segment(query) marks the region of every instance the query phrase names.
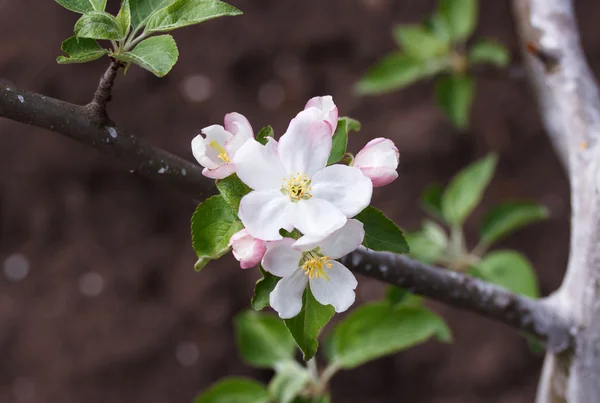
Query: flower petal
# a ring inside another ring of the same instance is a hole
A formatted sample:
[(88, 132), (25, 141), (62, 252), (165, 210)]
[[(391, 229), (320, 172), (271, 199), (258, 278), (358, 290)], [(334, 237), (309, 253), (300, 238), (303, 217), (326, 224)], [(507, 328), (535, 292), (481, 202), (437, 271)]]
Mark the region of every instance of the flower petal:
[(243, 269), (254, 267), (259, 263), (265, 254), (266, 250), (266, 245), (264, 241), (255, 238), (250, 235), (246, 229), (242, 229), (242, 230), (234, 234), (230, 239), (228, 246), (232, 247), (232, 252), (234, 256), (240, 263), (240, 267)]
[(320, 247), (320, 253), (328, 256), (332, 259), (338, 259), (354, 251), (360, 246), (364, 239), (365, 233), (363, 224), (359, 221), (354, 219), (349, 219), (344, 226), (323, 239), (304, 235), (293, 244), (293, 247), (303, 251), (308, 251)]
[(357, 286), (357, 281), (354, 275), (343, 265), (336, 261), (331, 261), (332, 267), (326, 270), (329, 279), (325, 279), (318, 277), (310, 278), (310, 288), (316, 300), (323, 305), (333, 305), (337, 313), (342, 312), (348, 309), (355, 301), (355, 294), (354, 290)]
[(399, 160), (399, 152), (392, 140), (385, 138), (375, 138), (367, 143), (363, 148), (356, 156), (354, 162), (354, 166), (359, 167), (388, 167), (394, 169), (398, 168)]
[(277, 311), (281, 319), (288, 319), (296, 316), (302, 310), (302, 297), (308, 281), (308, 278), (302, 270), (296, 270), (292, 275), (281, 279), (270, 294), (270, 306), (276, 311)]
[(215, 169), (224, 164), (224, 161), (220, 160), (216, 151), (209, 147), (207, 147), (206, 141), (202, 135), (197, 135), (191, 142), (192, 153), (200, 165), (206, 168), (211, 169)]
[(247, 185), (256, 190), (276, 190), (279, 192), (282, 186), (286, 173), (279, 159), (277, 150), (278, 146), (275, 140), (269, 139), (269, 142), (264, 146), (253, 139), (249, 139), (244, 144), (236, 153), (233, 160), (237, 174), (242, 181)]
[(323, 199), (328, 201), (334, 205), (344, 214), (348, 217), (352, 217), (361, 212), (364, 208), (368, 206), (371, 200), (373, 186), (371, 180), (362, 173), (360, 169), (343, 165), (336, 164), (325, 168), (314, 175), (312, 181), (312, 192), (313, 198)]
[(299, 113), (291, 122), (286, 132), (279, 140), (279, 153), (282, 162), (288, 174), (303, 174), (310, 177), (316, 172), (325, 167), (332, 147), (332, 138), (330, 125), (322, 119), (321, 112), (315, 108), (310, 108)]
[(374, 187), (380, 187), (388, 184), (394, 181), (398, 176), (398, 172), (394, 169), (387, 168), (383, 167), (373, 167), (365, 168), (361, 167), (360, 169), (364, 175), (370, 178), (372, 182)]
[(266, 241), (270, 241), (282, 239), (279, 230), (283, 228), (289, 231), (293, 230), (292, 218), (293, 209), (289, 207), (292, 204), (289, 197), (282, 195), (278, 189), (277, 191), (253, 191), (246, 195), (241, 199), (238, 216), (248, 231), (254, 237)]
[(222, 179), (234, 173), (235, 172), (235, 168), (234, 164), (229, 163), (220, 166), (214, 169), (204, 168), (202, 172), (203, 175), (209, 178), (216, 179)]
[(306, 200), (301, 200), (295, 203), (291, 203), (293, 206), (293, 226), (306, 235), (323, 238), (340, 228), (346, 223), (346, 217), (331, 203), (325, 200), (313, 198)]
[(254, 137), (253, 130), (248, 120), (241, 114), (235, 112), (225, 115), (224, 123), (225, 129), (233, 135), (233, 136), (226, 144), (227, 153), (231, 159), (242, 145), (249, 139)]
[(292, 246), (295, 240), (291, 238), (284, 238), (278, 241), (268, 242), (267, 251), (262, 260), (262, 265), (265, 270), (279, 277), (287, 277), (293, 274), (294, 271), (298, 269), (302, 254), (300, 250), (292, 248)]
[(305, 109), (313, 107), (318, 109), (321, 111), (323, 119), (327, 121), (331, 125), (332, 129), (332, 136), (337, 126), (338, 116), (338, 109), (333, 100), (332, 96), (321, 96), (312, 98), (306, 103)]

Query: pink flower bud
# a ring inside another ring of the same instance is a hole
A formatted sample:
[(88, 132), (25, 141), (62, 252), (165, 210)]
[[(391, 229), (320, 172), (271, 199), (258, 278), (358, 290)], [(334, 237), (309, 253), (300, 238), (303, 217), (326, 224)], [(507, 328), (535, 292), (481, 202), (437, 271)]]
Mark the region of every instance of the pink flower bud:
[(384, 138), (376, 138), (367, 143), (363, 149), (356, 155), (353, 166), (358, 168), (362, 171), (364, 175), (370, 178), (374, 187), (378, 187), (386, 185), (395, 180), (398, 176), (397, 169), (399, 161), (399, 152), (396, 146), (391, 140)]
[(255, 238), (250, 235), (246, 229), (244, 229), (232, 235), (229, 244), (232, 248), (232, 252), (234, 256), (240, 263), (240, 267), (244, 269), (253, 267), (259, 264), (266, 250), (266, 245), (264, 241)]
[(309, 108), (316, 108), (321, 112), (323, 120), (324, 120), (330, 124), (332, 131), (332, 136), (335, 131), (337, 126), (338, 118), (338, 111), (337, 107), (334, 102), (332, 96), (322, 96), (318, 97), (314, 97), (309, 100), (305, 106), (305, 110)]

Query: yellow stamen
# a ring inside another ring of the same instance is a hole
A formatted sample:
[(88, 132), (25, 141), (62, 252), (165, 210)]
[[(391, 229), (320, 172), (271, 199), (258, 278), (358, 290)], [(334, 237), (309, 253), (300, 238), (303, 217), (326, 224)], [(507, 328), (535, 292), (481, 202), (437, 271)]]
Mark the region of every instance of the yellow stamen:
[(298, 173), (297, 172), (296, 176), (290, 174), (289, 178), (284, 178), (285, 182), (281, 189), (281, 191), (284, 195), (288, 195), (292, 202), (296, 202), (302, 199), (307, 200), (313, 196), (309, 193), (312, 190), (311, 185), (311, 180), (305, 175)]
[(329, 278), (326, 273), (325, 268), (331, 268), (332, 264), (330, 263), (329, 256), (321, 256), (320, 254), (313, 252), (307, 252), (304, 258), (304, 262), (301, 267), (304, 272), (310, 279), (317, 278), (322, 278), (329, 281)]
[(219, 152), (218, 158), (225, 162), (225, 163), (229, 163), (231, 162), (224, 147), (223, 147), (214, 140), (212, 140), (209, 144), (209, 146), (218, 152)]

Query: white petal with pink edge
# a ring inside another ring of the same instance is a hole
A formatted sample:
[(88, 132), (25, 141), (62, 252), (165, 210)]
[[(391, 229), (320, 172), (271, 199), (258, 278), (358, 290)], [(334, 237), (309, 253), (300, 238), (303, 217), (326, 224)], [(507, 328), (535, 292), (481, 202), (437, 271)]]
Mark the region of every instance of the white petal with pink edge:
[(265, 253), (266, 249), (266, 245), (264, 241), (254, 238), (248, 232), (246, 228), (232, 235), (228, 246), (232, 247), (232, 252), (234, 256), (240, 263), (240, 267), (244, 269), (253, 267), (259, 264)]
[(302, 254), (300, 250), (292, 248), (295, 240), (291, 238), (284, 238), (278, 241), (268, 242), (267, 249), (262, 260), (262, 265), (265, 270), (279, 277), (286, 277), (291, 275), (298, 269)]
[(238, 176), (244, 183), (253, 189), (258, 190), (280, 190), (287, 175), (280, 161), (278, 153), (278, 143), (272, 139), (264, 146), (253, 139), (249, 139), (237, 152), (233, 161)]
[(373, 186), (371, 180), (364, 175), (358, 168), (341, 165), (331, 165), (320, 171), (315, 174), (312, 179), (312, 197), (320, 199), (327, 200), (336, 207), (347, 217), (352, 217), (356, 215), (369, 205), (372, 195)]
[(332, 131), (332, 136), (337, 126), (338, 116), (338, 109), (333, 100), (332, 96), (319, 96), (310, 99), (306, 104), (305, 109), (311, 108), (317, 108), (321, 113), (322, 118), (330, 124)]
[(352, 252), (358, 248), (364, 240), (365, 233), (363, 224), (359, 221), (354, 219), (349, 219), (344, 226), (323, 239), (306, 235), (303, 236), (294, 243), (293, 247), (303, 251), (309, 251), (318, 247), (321, 254), (329, 256), (332, 259), (338, 259)]
[(397, 170), (399, 162), (399, 152), (396, 146), (391, 140), (384, 138), (376, 138), (367, 143), (363, 149), (357, 154), (354, 160), (353, 166), (362, 170), (364, 174), (372, 180), (374, 186), (382, 186), (390, 183), (398, 177)]
[(308, 282), (308, 278), (302, 270), (297, 270), (292, 275), (281, 279), (271, 293), (269, 302), (271, 307), (278, 312), (280, 318), (285, 319), (292, 318), (299, 314), (302, 308), (302, 296)]

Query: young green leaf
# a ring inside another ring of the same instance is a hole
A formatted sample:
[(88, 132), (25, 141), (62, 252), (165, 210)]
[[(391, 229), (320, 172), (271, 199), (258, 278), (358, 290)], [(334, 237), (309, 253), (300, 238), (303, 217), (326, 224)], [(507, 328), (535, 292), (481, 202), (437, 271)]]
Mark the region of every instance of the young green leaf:
[(131, 23), (131, 19), (130, 0), (123, 0), (122, 3), (121, 8), (116, 18), (125, 34), (126, 35), (128, 34)]
[(477, 23), (478, 11), (478, 0), (441, 0), (439, 12), (444, 17), (448, 24), (453, 40), (458, 41), (462, 41), (468, 39), (474, 31)]
[(199, 395), (194, 399), (194, 403), (269, 403), (270, 399), (269, 395), (264, 385), (253, 380), (237, 377), (232, 377), (221, 380), (205, 392)]
[(490, 253), (476, 265), (477, 275), (485, 280), (503, 287), (513, 292), (533, 298), (539, 297), (539, 288), (537, 279), (534, 271), (528, 260), (518, 252), (509, 250), (501, 250)]
[(437, 36), (440, 40), (449, 43), (452, 41), (452, 33), (448, 22), (445, 16), (438, 10), (428, 18), (424, 21), (424, 26)]
[(393, 31), (393, 35), (396, 41), (402, 48), (406, 54), (417, 59), (425, 60), (448, 53), (450, 49), (449, 42), (445, 41), (423, 25), (397, 25)]
[(303, 307), (299, 314), (293, 318), (283, 320), (292, 335), (296, 343), (303, 353), (304, 360), (307, 361), (314, 357), (319, 344), (317, 338), (320, 331), (329, 321), (335, 313), (333, 306), (329, 305), (325, 306), (320, 304), (314, 297), (308, 286), (303, 295)]
[(260, 130), (256, 137), (256, 141), (263, 145), (266, 145), (268, 141), (268, 138), (274, 138), (274, 133), (273, 128), (269, 125), (267, 126), (266, 126)]
[(57, 63), (61, 64), (82, 63), (89, 62), (100, 58), (108, 53), (108, 50), (101, 48), (99, 44), (93, 39), (79, 38), (73, 36), (63, 42), (61, 48), (64, 53), (69, 56), (61, 56), (57, 57)]
[(353, 119), (346, 117), (340, 117), (338, 120), (337, 126), (332, 139), (332, 149), (327, 164), (330, 165), (337, 163), (344, 157), (347, 148), (348, 134), (351, 130), (360, 131), (360, 123)]
[(242, 182), (236, 174), (232, 174), (232, 175), (220, 180), (216, 184), (219, 191), (227, 203), (237, 212), (239, 209), (239, 205), (242, 197), (249, 193), (251, 190), (247, 185)]
[(266, 271), (260, 267), (260, 270), (263, 276), (262, 278), (258, 280), (255, 286), (254, 294), (251, 301), (251, 305), (254, 310), (259, 311), (263, 309), (269, 305), (269, 301), (270, 295), (279, 281), (281, 279)]
[(85, 14), (76, 22), (74, 31), (76, 36), (80, 38), (87, 38), (101, 40), (121, 40), (125, 38), (126, 32), (114, 16), (102, 11), (93, 11)]
[(268, 391), (276, 403), (291, 403), (305, 388), (307, 384), (311, 381), (312, 377), (308, 370), (294, 361), (289, 361), (277, 366), (277, 370), (268, 387)]
[(443, 187), (438, 184), (432, 184), (427, 187), (421, 194), (421, 200), (422, 206), (425, 211), (431, 215), (439, 218), (443, 218), (441, 203), (442, 201)]
[(492, 64), (498, 67), (506, 67), (510, 60), (510, 56), (505, 46), (495, 41), (487, 39), (477, 41), (470, 50), (468, 56), (468, 61), (473, 64), (480, 63), (487, 63)]
[(436, 263), (444, 250), (443, 246), (433, 241), (422, 229), (421, 231), (411, 232), (405, 234), (407, 242), (410, 248), (409, 255), (422, 262), (430, 264)]
[(175, 41), (171, 35), (163, 35), (159, 36), (153, 37), (144, 40), (137, 45), (132, 51), (119, 54), (114, 54), (113, 57), (123, 62), (136, 64), (151, 72), (157, 76), (162, 77), (166, 75), (177, 61), (179, 54)]
[(386, 355), (390, 355), (427, 341), (430, 337), (435, 337), (444, 342), (451, 342), (451, 333), (444, 321), (425, 307), (419, 306), (393, 306), (386, 302), (378, 302), (363, 305), (353, 311), (340, 323), (335, 328), (333, 334), (333, 362), (342, 368), (347, 369), (354, 368)]
[(243, 359), (249, 364), (258, 368), (274, 368), (280, 363), (294, 359), (295, 343), (283, 322), (275, 316), (260, 313), (252, 311), (245, 311), (235, 316), (234, 321), (237, 347)]
[(212, 19), (224, 16), (234, 16), (242, 14), (240, 10), (228, 4), (218, 0), (176, 0), (174, 3), (156, 12), (151, 16), (146, 25), (145, 32), (150, 33), (165, 32), (191, 25), (196, 24)]
[(488, 212), (484, 217), (481, 223), (480, 234), (482, 242), (488, 246), (507, 235), (527, 225), (537, 221), (543, 220), (549, 217), (549, 212), (547, 208), (538, 204), (530, 202), (506, 202), (497, 206)]
[(474, 88), (474, 82), (471, 77), (458, 75), (459, 76), (444, 76), (437, 79), (435, 86), (435, 93), (437, 102), (441, 109), (447, 116), (454, 126), (460, 129), (465, 129), (468, 127), (470, 111), (473, 100)]
[(378, 94), (386, 93), (401, 89), (421, 79), (433, 76), (447, 69), (450, 66), (448, 58), (434, 58), (427, 60), (420, 60), (405, 54), (397, 52), (386, 56), (375, 64), (355, 86), (355, 90), (361, 95)]
[(104, 11), (106, 6), (106, 0), (54, 0), (59, 4), (68, 10), (82, 14), (92, 11)]
[(199, 258), (208, 258), (215, 259), (220, 257), (229, 251), (228, 243), (232, 235), (241, 230), (243, 226), (239, 220), (235, 212), (226, 202), (222, 196), (218, 195), (209, 198), (199, 204), (191, 219), (191, 230), (193, 247)]
[(130, 0), (130, 5), (132, 17), (132, 21), (131, 22), (134, 29), (138, 29), (144, 26), (152, 14), (166, 7), (174, 2), (176, 0)]
[(385, 301), (386, 301), (393, 306), (396, 307), (400, 305), (405, 306), (421, 306), (423, 302), (423, 298), (420, 296), (414, 294), (403, 288), (395, 286), (388, 286), (385, 296)]
[(479, 160), (462, 169), (452, 180), (446, 189), (442, 197), (442, 209), (445, 219), (452, 225), (461, 225), (480, 201), (484, 192), (492, 177), (497, 163), (497, 158), (493, 153)]
[(365, 247), (377, 251), (386, 251), (401, 254), (409, 252), (409, 246), (404, 237), (400, 228), (380, 211), (372, 206), (368, 206), (359, 214), (355, 218), (364, 224), (365, 236), (363, 243)]

